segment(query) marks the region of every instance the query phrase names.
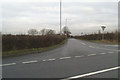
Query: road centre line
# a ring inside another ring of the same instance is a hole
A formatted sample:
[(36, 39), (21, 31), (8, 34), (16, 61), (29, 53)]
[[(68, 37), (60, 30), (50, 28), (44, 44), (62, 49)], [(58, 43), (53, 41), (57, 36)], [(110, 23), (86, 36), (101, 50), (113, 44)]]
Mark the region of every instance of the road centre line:
[(41, 61), (48, 61), (44, 59), (44, 60)]
[(89, 46), (87, 47), (91, 47), (93, 46)]
[(75, 56), (75, 58), (80, 58), (85, 56)]
[(24, 64), (35, 63), (39, 61), (35, 60), (34, 61), (30, 61), (22, 62)]
[(87, 56), (93, 56), (97, 54), (95, 54), (90, 54)]
[(90, 46), (87, 47), (94, 48), (96, 47)]
[(56, 60), (54, 59), (47, 59), (50, 60)]
[(1, 66), (7, 66), (16, 65), (16, 63), (10, 63), (8, 64), (4, 64), (0, 65)]
[[(37, 63), (39, 61), (35, 60), (33, 61), (29, 61), (21, 62), (24, 64), (33, 63)], [(0, 65), (1, 66), (6, 66), (15, 65), (17, 63), (8, 63), (10, 64), (6, 64)], [(51, 59), (44, 59), (41, 61), (52, 61), (57, 60), (53, 58)], [(60, 57), (62, 58), (58, 58), (61, 59), (68, 59), (73, 57)], [(73, 56), (76, 58), (80, 58), (85, 56), (83, 55), (79, 56)], [(88, 54), (90, 55), (86, 55), (89, 56), (94, 56), (98, 54)], [(101, 54), (108, 54), (106, 53), (98, 53)], [(115, 53), (113, 52), (107, 52), (110, 53)]]
[(61, 59), (68, 59), (72, 57), (61, 57), (63, 58), (58, 58)]
[(105, 72), (106, 72), (118, 69), (120, 68), (120, 66), (116, 67), (115, 67), (102, 70), (97, 71), (84, 74), (76, 76), (71, 77), (64, 79), (61, 80), (68, 80), (80, 78), (93, 75), (98, 74)]
[(57, 59), (55, 59), (44, 59), (41, 61), (53, 61)]
[(81, 44), (86, 45), (85, 43), (81, 42)]
[(107, 54), (105, 53), (99, 53), (102, 54)]
[(109, 49), (105, 48), (96, 47), (97, 49), (101, 49), (108, 50), (119, 51), (114, 49)]
[(56, 59), (48, 59), (48, 61), (52, 61)]
[(115, 53), (113, 52), (107, 52), (110, 53)]

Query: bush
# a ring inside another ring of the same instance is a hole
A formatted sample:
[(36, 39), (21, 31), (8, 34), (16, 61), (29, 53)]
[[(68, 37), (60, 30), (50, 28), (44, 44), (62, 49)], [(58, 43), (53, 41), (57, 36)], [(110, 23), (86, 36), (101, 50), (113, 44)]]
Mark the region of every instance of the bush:
[(65, 36), (61, 35), (51, 35), (39, 36), (25, 35), (3, 35), (2, 38), (3, 52), (6, 51), (18, 50), (25, 49), (40, 48), (47, 47), (57, 44), (61, 43), (64, 39), (65, 41)]
[[(99, 33), (99, 34), (94, 33), (96, 34), (91, 34), (79, 36), (74, 36), (74, 38), (78, 39), (91, 40), (102, 40), (102, 36), (103, 34)], [(120, 38), (119, 36), (118, 38), (118, 36), (118, 32), (116, 31), (114, 32), (109, 33), (111, 32), (109, 32), (105, 33), (104, 36), (104, 40), (107, 40), (113, 42), (114, 41), (118, 42), (118, 39), (119, 37)]]

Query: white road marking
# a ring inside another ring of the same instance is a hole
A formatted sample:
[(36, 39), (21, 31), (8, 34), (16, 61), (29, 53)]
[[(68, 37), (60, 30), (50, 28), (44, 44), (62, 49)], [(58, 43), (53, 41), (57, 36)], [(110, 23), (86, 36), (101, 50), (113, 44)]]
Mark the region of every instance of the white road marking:
[(96, 47), (90, 46), (88, 47), (92, 48), (94, 48)]
[(106, 46), (117, 47), (120, 45), (103, 45)]
[(113, 52), (107, 52), (110, 53), (115, 53)]
[(34, 61), (30, 61), (22, 62), (24, 64), (35, 63), (39, 61), (35, 60)]
[(56, 59), (49, 59), (46, 61), (54, 61)]
[(87, 47), (91, 47), (93, 46), (89, 46)]
[(105, 53), (99, 53), (102, 54), (107, 54)]
[(106, 72), (118, 69), (120, 68), (120, 66), (116, 67), (115, 67), (107, 69), (101, 70), (94, 72), (92, 72), (80, 75), (71, 77), (64, 79), (61, 80), (69, 80), (73, 79), (80, 78), (93, 75), (98, 74), (105, 72)]
[(87, 56), (95, 56), (97, 54), (90, 54)]
[(0, 65), (1, 66), (5, 66), (16, 65), (16, 63), (10, 63), (8, 64), (4, 64)]
[(53, 61), (57, 59), (43, 59), (45, 60), (41, 60), (44, 61)]
[(98, 49), (110, 50), (117, 51), (114, 49), (109, 49), (105, 48), (95, 47)]
[(75, 56), (75, 58), (80, 58), (85, 56)]
[(81, 42), (81, 44), (86, 45), (86, 44)]
[(63, 58), (58, 58), (61, 59), (68, 59), (72, 57), (61, 57)]
[(45, 59), (41, 61), (47, 61)]

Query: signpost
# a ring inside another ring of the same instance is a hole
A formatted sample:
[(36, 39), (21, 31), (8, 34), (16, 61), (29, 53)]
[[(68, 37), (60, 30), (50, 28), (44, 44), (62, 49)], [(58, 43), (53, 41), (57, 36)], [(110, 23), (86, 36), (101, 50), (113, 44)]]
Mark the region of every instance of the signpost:
[(103, 30), (102, 39), (103, 41), (104, 39), (104, 31), (106, 27), (105, 26), (101, 26), (102, 30)]

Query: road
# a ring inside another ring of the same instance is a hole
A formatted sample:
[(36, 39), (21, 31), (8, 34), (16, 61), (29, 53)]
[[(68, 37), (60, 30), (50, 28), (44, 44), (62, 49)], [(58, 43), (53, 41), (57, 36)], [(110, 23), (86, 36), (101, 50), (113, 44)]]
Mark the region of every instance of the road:
[(3, 59), (3, 65), (1, 65), (3, 69), (3, 78), (57, 78), (66, 79), (83, 78), (118, 78), (118, 68), (120, 68), (118, 65), (118, 53), (119, 51), (117, 46), (115, 45), (109, 45), (97, 43), (89, 42), (80, 40), (72, 39), (68, 39), (68, 42), (61, 46), (55, 49), (48, 51), (40, 53), (32, 54), (16, 57)]

